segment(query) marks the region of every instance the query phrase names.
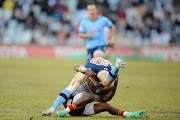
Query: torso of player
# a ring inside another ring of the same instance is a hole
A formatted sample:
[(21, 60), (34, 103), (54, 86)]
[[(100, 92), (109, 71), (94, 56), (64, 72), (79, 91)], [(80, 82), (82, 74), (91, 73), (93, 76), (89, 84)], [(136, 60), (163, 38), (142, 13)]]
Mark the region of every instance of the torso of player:
[(86, 38), (87, 42), (86, 43), (87, 48), (90, 49), (94, 48), (95, 47), (101, 46), (105, 46), (107, 43), (105, 39), (105, 35), (104, 31), (105, 23), (102, 17), (101, 16), (97, 16), (99, 17), (94, 21), (92, 21), (88, 18), (84, 19), (83, 23), (84, 21), (84, 24), (83, 24), (85, 31), (85, 33), (91, 32), (91, 34), (92, 36), (88, 38)]
[[(90, 37), (90, 39), (94, 39), (99, 38), (100, 35), (104, 35), (104, 27), (105, 25), (101, 19), (99, 15), (98, 17), (95, 21), (91, 21), (88, 17), (86, 20), (87, 21), (85, 25), (86, 31), (87, 33), (90, 32), (92, 33), (92, 37)], [(105, 39), (104, 36), (103, 38)]]

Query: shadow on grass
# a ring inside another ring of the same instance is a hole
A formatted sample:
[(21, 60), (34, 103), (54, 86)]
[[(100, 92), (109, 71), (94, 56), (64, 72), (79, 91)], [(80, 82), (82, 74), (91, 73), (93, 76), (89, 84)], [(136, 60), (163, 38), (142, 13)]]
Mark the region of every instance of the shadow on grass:
[[(83, 119), (81, 120), (85, 119), (88, 120), (86, 119), (92, 120), (102, 119), (100, 120), (104, 119), (109, 119), (107, 120), (111, 119), (114, 120), (115, 119), (119, 119), (124, 120), (129, 118), (118, 116), (109, 116), (97, 115), (99, 116), (96, 115), (94, 116), (72, 116), (60, 117), (63, 119), (75, 119), (79, 120)], [(145, 116), (146, 117), (140, 118), (139, 119), (143, 120), (147, 120), (149, 119)], [(60, 118), (57, 116), (50, 116), (54, 118)]]

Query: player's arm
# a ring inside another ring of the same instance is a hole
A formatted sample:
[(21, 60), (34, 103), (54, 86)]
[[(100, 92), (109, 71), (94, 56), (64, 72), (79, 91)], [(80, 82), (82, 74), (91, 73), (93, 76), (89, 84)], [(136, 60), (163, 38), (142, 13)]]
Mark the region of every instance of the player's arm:
[(113, 23), (112, 26), (110, 30), (111, 30), (110, 35), (110, 40), (108, 42), (109, 45), (114, 45), (115, 41), (114, 42), (115, 38), (115, 30), (116, 32), (115, 25)]
[(118, 82), (118, 76), (115, 82), (114, 81), (114, 86), (109, 93), (101, 95), (99, 95), (98, 101), (101, 102), (107, 102), (111, 100), (115, 94)]
[(91, 37), (92, 34), (90, 33), (92, 32), (84, 33), (79, 32), (78, 35), (80, 38), (87, 38)]
[(93, 93), (100, 95), (109, 93), (112, 89), (114, 86), (114, 82), (116, 81), (112, 82), (110, 86), (109, 87), (105, 87), (101, 89), (97, 87), (94, 86), (93, 82), (91, 82), (89, 83), (89, 87)]
[[(99, 94), (98, 101), (101, 102), (107, 102), (111, 100), (115, 94), (118, 82), (118, 76), (116, 80), (116, 81), (113, 82), (110, 87), (106, 87), (99, 92), (100, 96)], [(91, 86), (90, 84), (89, 88)]]
[(85, 25), (86, 21), (85, 23), (85, 20), (82, 20), (79, 27), (79, 31), (78, 36), (81, 38), (87, 38), (91, 37), (92, 33), (91, 35), (91, 32), (87, 32)]
[(95, 71), (90, 70), (85, 67), (81, 65), (75, 65), (74, 68), (75, 71), (79, 72), (83, 72), (87, 75), (85, 76), (88, 76), (91, 81), (96, 81), (96, 73), (93, 72)]
[(108, 19), (109, 18), (103, 17), (104, 23), (105, 21), (105, 26), (109, 28), (110, 30), (110, 38), (108, 42), (108, 45), (114, 45), (115, 41), (114, 42), (115, 34), (115, 30), (116, 32), (115, 25), (112, 23), (113, 22)]

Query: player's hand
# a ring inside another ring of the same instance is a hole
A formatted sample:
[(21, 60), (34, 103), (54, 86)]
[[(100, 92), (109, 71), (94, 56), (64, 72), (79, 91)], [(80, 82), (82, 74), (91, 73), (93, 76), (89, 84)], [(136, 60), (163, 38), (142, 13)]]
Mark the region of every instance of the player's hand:
[(115, 44), (114, 40), (109, 40), (108, 45), (113, 46)]
[(87, 33), (86, 34), (86, 38), (88, 38), (92, 36), (92, 34), (93, 33), (89, 32)]
[(94, 84), (90, 79), (89, 86), (89, 87), (93, 93), (96, 93), (96, 87), (95, 89)]
[(87, 69), (85, 71), (86, 76), (89, 77), (90, 80), (92, 81), (96, 81), (96, 73), (94, 71)]

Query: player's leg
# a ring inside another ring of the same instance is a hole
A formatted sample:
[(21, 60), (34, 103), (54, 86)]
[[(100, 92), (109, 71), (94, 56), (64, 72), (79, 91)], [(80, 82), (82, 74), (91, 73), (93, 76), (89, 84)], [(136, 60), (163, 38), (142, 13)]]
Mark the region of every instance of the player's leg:
[(114, 107), (107, 103), (99, 103), (94, 105), (94, 110), (95, 114), (97, 114), (101, 112), (107, 111), (111, 114), (113, 115), (126, 116), (129, 112), (121, 110), (118, 109)]
[(88, 79), (85, 75), (80, 72), (78, 72), (73, 79), (69, 85), (66, 89), (62, 90), (56, 99), (54, 103), (51, 107), (51, 108), (43, 112), (42, 111), (42, 116), (48, 116), (54, 113), (58, 106), (59, 106), (63, 103), (68, 100), (69, 96), (81, 85), (87, 81)]
[(123, 62), (121, 58), (117, 58), (116, 61), (116, 63), (114, 67), (110, 69), (112, 70), (109, 72), (105, 70), (100, 71), (97, 75), (97, 76), (101, 81), (103, 85), (103, 86), (108, 87), (116, 78), (118, 74), (120, 68), (125, 68), (126, 67), (126, 63), (124, 61)]
[(98, 114), (98, 113), (107, 111), (108, 112), (112, 115), (122, 116), (130, 118), (140, 118), (144, 116), (145, 115), (145, 111), (143, 110), (139, 111), (131, 112), (124, 111), (116, 108), (107, 103), (97, 103), (99, 104), (90, 105), (86, 105), (85, 110), (84, 108), (84, 112), (83, 114), (87, 115), (91, 115)]
[(57, 111), (57, 113), (59, 117), (63, 117), (70, 112), (74, 111), (76, 109), (77, 107), (77, 109), (82, 107), (88, 104), (89, 103), (93, 102), (95, 100), (95, 96), (91, 93), (85, 92), (87, 93), (80, 93), (76, 95), (73, 99), (73, 103), (66, 108), (66, 109), (61, 111)]
[(110, 55), (112, 52), (111, 53), (112, 49), (112, 46), (109, 45), (105, 47), (105, 52), (104, 57), (107, 61), (108, 60)]
[(93, 58), (93, 56), (94, 48), (92, 49), (87, 49), (88, 56), (89, 60), (91, 58)]
[(83, 74), (79, 72), (78, 72), (71, 82), (67, 88), (61, 91), (57, 99), (51, 108), (56, 108), (63, 103), (68, 100), (69, 96), (81, 85), (87, 81), (87, 80), (84, 74)]

